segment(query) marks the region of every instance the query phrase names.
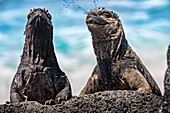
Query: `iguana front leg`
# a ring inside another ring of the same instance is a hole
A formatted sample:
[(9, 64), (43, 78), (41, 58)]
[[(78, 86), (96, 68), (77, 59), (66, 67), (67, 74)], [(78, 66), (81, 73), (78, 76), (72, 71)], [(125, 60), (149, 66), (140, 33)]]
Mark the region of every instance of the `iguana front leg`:
[(23, 101), (23, 98), (21, 98), (20, 94), (16, 92), (12, 92), (10, 95), (10, 101), (13, 102), (19, 102)]
[(60, 85), (62, 86), (63, 84), (63, 88), (61, 88), (59, 92), (56, 94), (55, 99), (51, 99), (46, 101), (45, 104), (46, 105), (53, 105), (57, 103), (61, 103), (61, 101), (65, 101), (71, 98), (72, 96), (71, 86), (66, 75), (62, 75), (62, 76), (58, 78), (58, 77), (55, 79), (61, 79), (59, 80), (55, 80), (54, 84), (55, 83), (58, 81), (60, 82), (55, 85), (55, 87), (57, 91), (59, 87), (57, 86)]
[(127, 69), (123, 70), (123, 74), (122, 75), (123, 79), (125, 79), (129, 85), (132, 90), (135, 89), (139, 91), (143, 91), (152, 92), (151, 89), (151, 88), (147, 81), (144, 77), (139, 71), (132, 68), (125, 68)]
[(63, 82), (64, 80), (65, 82), (65, 84), (63, 89), (57, 94), (55, 98), (55, 102), (59, 103), (64, 100), (65, 101), (71, 98), (72, 96), (71, 86), (66, 75), (63, 76), (64, 78)]
[(18, 73), (17, 73), (14, 78), (11, 86), (10, 95), (10, 101), (13, 102), (19, 102), (27, 100), (26, 96), (23, 94), (23, 90), (24, 84), (23, 83), (23, 79), (22, 78), (24, 77), (20, 77), (23, 75)]
[(100, 89), (99, 84), (99, 67), (97, 66), (96, 65), (93, 71), (91, 76), (83, 89), (80, 93), (79, 95), (82, 96), (88, 94), (90, 94), (100, 91), (99, 87)]

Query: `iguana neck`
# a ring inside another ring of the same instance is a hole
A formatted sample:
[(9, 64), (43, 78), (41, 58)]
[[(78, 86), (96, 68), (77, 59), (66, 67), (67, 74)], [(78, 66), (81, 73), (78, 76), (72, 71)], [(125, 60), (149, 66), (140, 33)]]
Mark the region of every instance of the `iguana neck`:
[(51, 29), (40, 27), (42, 28), (27, 28), (26, 26), (26, 30), (25, 35), (26, 35), (24, 49), (22, 57), (22, 63), (24, 63), (26, 65), (40, 65), (50, 67), (55, 67), (59, 68), (58, 63), (57, 65), (57, 60), (54, 51), (54, 49), (52, 41), (53, 37), (53, 33)]
[(92, 33), (93, 46), (94, 50), (95, 53), (98, 61), (100, 61), (107, 58), (108, 60), (109, 58), (111, 62), (115, 62), (121, 60), (124, 56), (124, 55), (126, 52), (128, 45), (127, 40), (125, 38), (124, 32), (122, 27), (120, 27), (115, 34), (108, 34), (100, 32), (101, 33)]
[(118, 62), (118, 61), (122, 60), (126, 52), (128, 45), (124, 34), (123, 29), (122, 27), (118, 27), (117, 32), (114, 34), (108, 34), (101, 32), (96, 33), (92, 33), (92, 37), (93, 43), (94, 51), (96, 55), (97, 61), (97, 63), (100, 69), (100, 78), (103, 79), (110, 80), (111, 74), (111, 69), (114, 62)]

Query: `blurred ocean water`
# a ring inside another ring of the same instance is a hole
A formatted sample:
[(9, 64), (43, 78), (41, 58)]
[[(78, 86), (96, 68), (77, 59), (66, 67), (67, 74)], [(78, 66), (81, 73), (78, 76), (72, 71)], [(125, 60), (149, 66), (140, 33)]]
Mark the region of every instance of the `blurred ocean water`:
[(0, 103), (3, 103), (7, 100), (9, 100), (9, 93), (10, 85), (18, 67), (20, 60), (20, 56), (22, 53), (24, 42), (24, 32), (26, 21), (26, 17), (28, 13), (31, 8), (39, 7), (48, 9), (52, 16), (52, 20), (54, 28), (54, 42), (55, 50), (58, 61), (61, 68), (67, 75), (71, 83), (74, 95), (78, 95), (79, 93), (86, 83), (93, 69), (96, 64), (95, 56), (93, 51), (90, 32), (88, 30), (85, 23), (86, 12), (97, 7), (105, 7), (119, 14), (121, 20), (123, 24), (127, 40), (131, 46), (141, 59), (156, 81), (163, 92), (163, 83), (164, 75), (166, 68), (166, 52), (167, 48), (170, 43), (170, 0), (140, 0), (136, 1), (132, 0), (68, 0), (10, 0), (0, 0), (0, 93)]

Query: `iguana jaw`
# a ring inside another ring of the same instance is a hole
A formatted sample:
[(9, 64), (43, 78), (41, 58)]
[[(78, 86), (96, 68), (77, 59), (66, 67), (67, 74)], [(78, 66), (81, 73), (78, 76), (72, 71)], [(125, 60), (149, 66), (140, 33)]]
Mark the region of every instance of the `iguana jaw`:
[(87, 24), (90, 25), (103, 25), (103, 26), (109, 23), (101, 18), (101, 17), (93, 15), (88, 15), (86, 21)]
[(100, 17), (96, 15), (88, 14), (87, 18), (86, 19), (86, 23), (88, 27), (89, 30), (93, 33), (95, 31), (105, 32), (105, 25), (110, 24), (104, 20)]

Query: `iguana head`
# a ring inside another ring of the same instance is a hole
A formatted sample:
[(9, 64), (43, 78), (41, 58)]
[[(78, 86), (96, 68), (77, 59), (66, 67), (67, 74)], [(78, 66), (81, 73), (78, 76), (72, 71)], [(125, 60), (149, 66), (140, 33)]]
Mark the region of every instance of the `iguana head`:
[[(125, 53), (125, 51), (127, 47), (127, 41), (126, 41), (124, 32), (123, 27), (119, 18), (117, 14), (105, 9), (106, 8), (96, 8), (98, 9), (91, 10), (88, 12), (86, 20), (86, 25), (87, 23), (88, 28), (92, 35), (94, 51), (98, 58), (99, 56), (103, 58), (102, 54), (104, 53), (109, 54), (107, 55), (111, 57), (110, 58), (118, 59), (122, 58)], [(102, 49), (99, 49), (100, 48)]]
[(43, 32), (44, 29), (46, 31), (47, 29), (47, 33), (49, 31), (51, 32), (53, 28), (51, 20), (52, 18), (50, 14), (49, 15), (48, 10), (39, 8), (34, 8), (33, 10), (32, 8), (27, 16), (27, 20), (26, 29), (24, 33), (25, 35), (29, 35), (34, 34), (32, 33), (36, 31), (37, 32), (41, 31), (39, 32)]
[(39, 8), (34, 9), (36, 8), (33, 9), (32, 11), (32, 8), (27, 16), (27, 21), (28, 19), (27, 24), (28, 25), (34, 25), (34, 27), (42, 27), (41, 23), (42, 24), (46, 24), (51, 25), (52, 24), (51, 21), (52, 17), (51, 16), (48, 12), (48, 10)]
[(91, 10), (89, 11), (86, 19), (86, 23), (88, 27), (92, 34), (92, 36), (97, 34), (94, 33), (96, 33), (102, 35), (106, 36), (104, 37), (110, 36), (114, 38), (115, 37), (117, 36), (115, 35), (119, 35), (118, 33), (120, 29), (123, 31), (123, 29), (119, 18), (117, 14), (112, 12), (112, 11), (107, 10), (104, 8), (96, 8), (98, 9)]

